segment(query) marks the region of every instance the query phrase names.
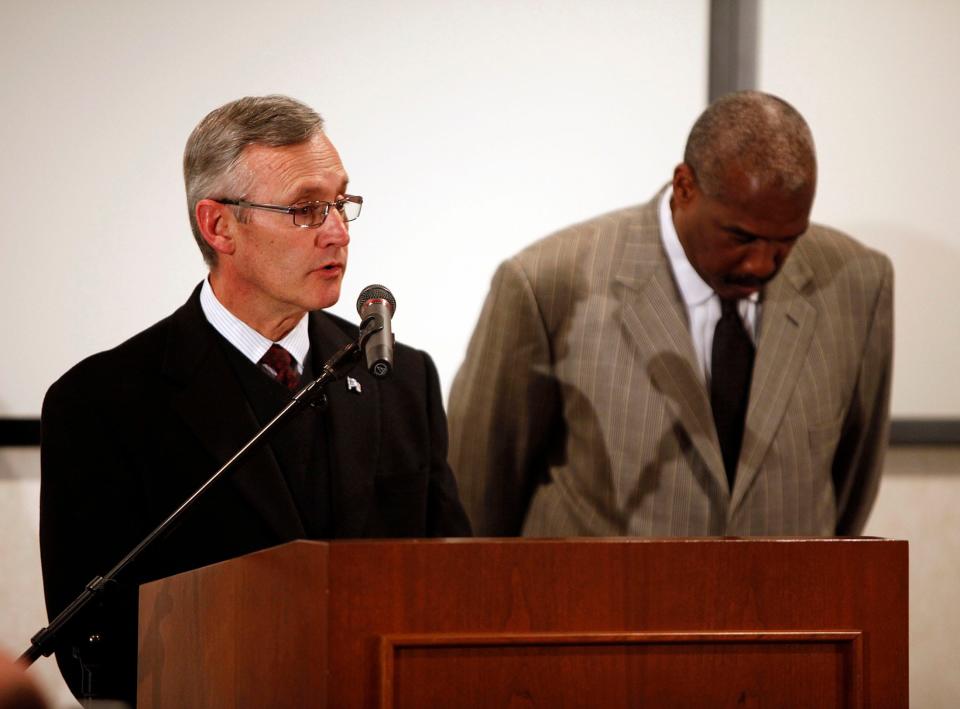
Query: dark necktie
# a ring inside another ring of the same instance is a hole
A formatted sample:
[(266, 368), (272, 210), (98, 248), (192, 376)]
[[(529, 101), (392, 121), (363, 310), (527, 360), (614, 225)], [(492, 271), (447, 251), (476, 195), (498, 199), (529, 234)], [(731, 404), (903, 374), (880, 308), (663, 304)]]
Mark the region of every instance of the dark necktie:
[(291, 391), (295, 391), (300, 386), (300, 377), (296, 367), (294, 358), (281, 346), (274, 342), (259, 362), (260, 366), (272, 377)]
[(750, 388), (754, 358), (754, 347), (738, 312), (736, 300), (721, 300), (721, 317), (717, 323), (712, 345), (711, 386), (711, 404), (727, 477), (732, 491), (741, 447)]

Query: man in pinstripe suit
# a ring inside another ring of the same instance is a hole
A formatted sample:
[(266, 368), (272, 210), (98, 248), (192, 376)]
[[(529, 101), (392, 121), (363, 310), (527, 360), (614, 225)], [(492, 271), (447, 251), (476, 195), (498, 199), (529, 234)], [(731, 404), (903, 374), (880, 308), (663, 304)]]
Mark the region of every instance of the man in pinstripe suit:
[[(808, 223), (817, 180), (813, 139), (803, 118), (787, 102), (759, 92), (740, 92), (714, 102), (697, 121), (671, 184), (646, 204), (606, 214), (543, 239), (500, 265), (450, 399), (451, 461), (476, 533), (483, 535), (859, 535), (875, 498), (887, 437), (892, 351), (892, 266), (887, 258), (833, 229)], [(719, 322), (729, 315), (749, 351), (741, 414), (732, 444), (717, 406), (717, 388), (737, 379), (727, 359), (718, 358)]]

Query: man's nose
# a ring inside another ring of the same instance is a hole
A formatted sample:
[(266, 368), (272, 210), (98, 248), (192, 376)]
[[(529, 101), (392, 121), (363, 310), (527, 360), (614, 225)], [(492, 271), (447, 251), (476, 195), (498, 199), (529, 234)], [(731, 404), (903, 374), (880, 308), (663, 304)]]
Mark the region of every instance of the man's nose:
[(746, 258), (742, 263), (742, 268), (744, 273), (756, 278), (765, 280), (773, 276), (779, 268), (782, 261), (781, 249), (779, 245), (768, 241), (758, 240), (751, 245)]
[(346, 223), (338, 210), (332, 208), (323, 223), (320, 227), (317, 234), (317, 246), (321, 248), (334, 247), (343, 247), (349, 244), (349, 231)]

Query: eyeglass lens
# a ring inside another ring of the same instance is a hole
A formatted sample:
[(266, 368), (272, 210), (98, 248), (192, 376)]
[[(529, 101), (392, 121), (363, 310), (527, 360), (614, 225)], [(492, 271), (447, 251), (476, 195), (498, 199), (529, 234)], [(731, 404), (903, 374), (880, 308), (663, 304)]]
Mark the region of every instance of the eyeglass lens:
[(293, 217), (294, 223), (299, 226), (317, 226), (323, 223), (331, 207), (338, 209), (342, 219), (347, 222), (352, 221), (358, 217), (363, 203), (339, 199), (336, 203), (316, 202), (294, 206)]

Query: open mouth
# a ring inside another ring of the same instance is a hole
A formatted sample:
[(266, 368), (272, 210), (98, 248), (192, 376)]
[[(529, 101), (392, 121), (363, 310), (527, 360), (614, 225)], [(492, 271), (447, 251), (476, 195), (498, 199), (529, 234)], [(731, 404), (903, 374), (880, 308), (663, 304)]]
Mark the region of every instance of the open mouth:
[(343, 267), (341, 263), (333, 262), (322, 265), (322, 266), (315, 270), (323, 275), (333, 277), (339, 275), (343, 272)]

